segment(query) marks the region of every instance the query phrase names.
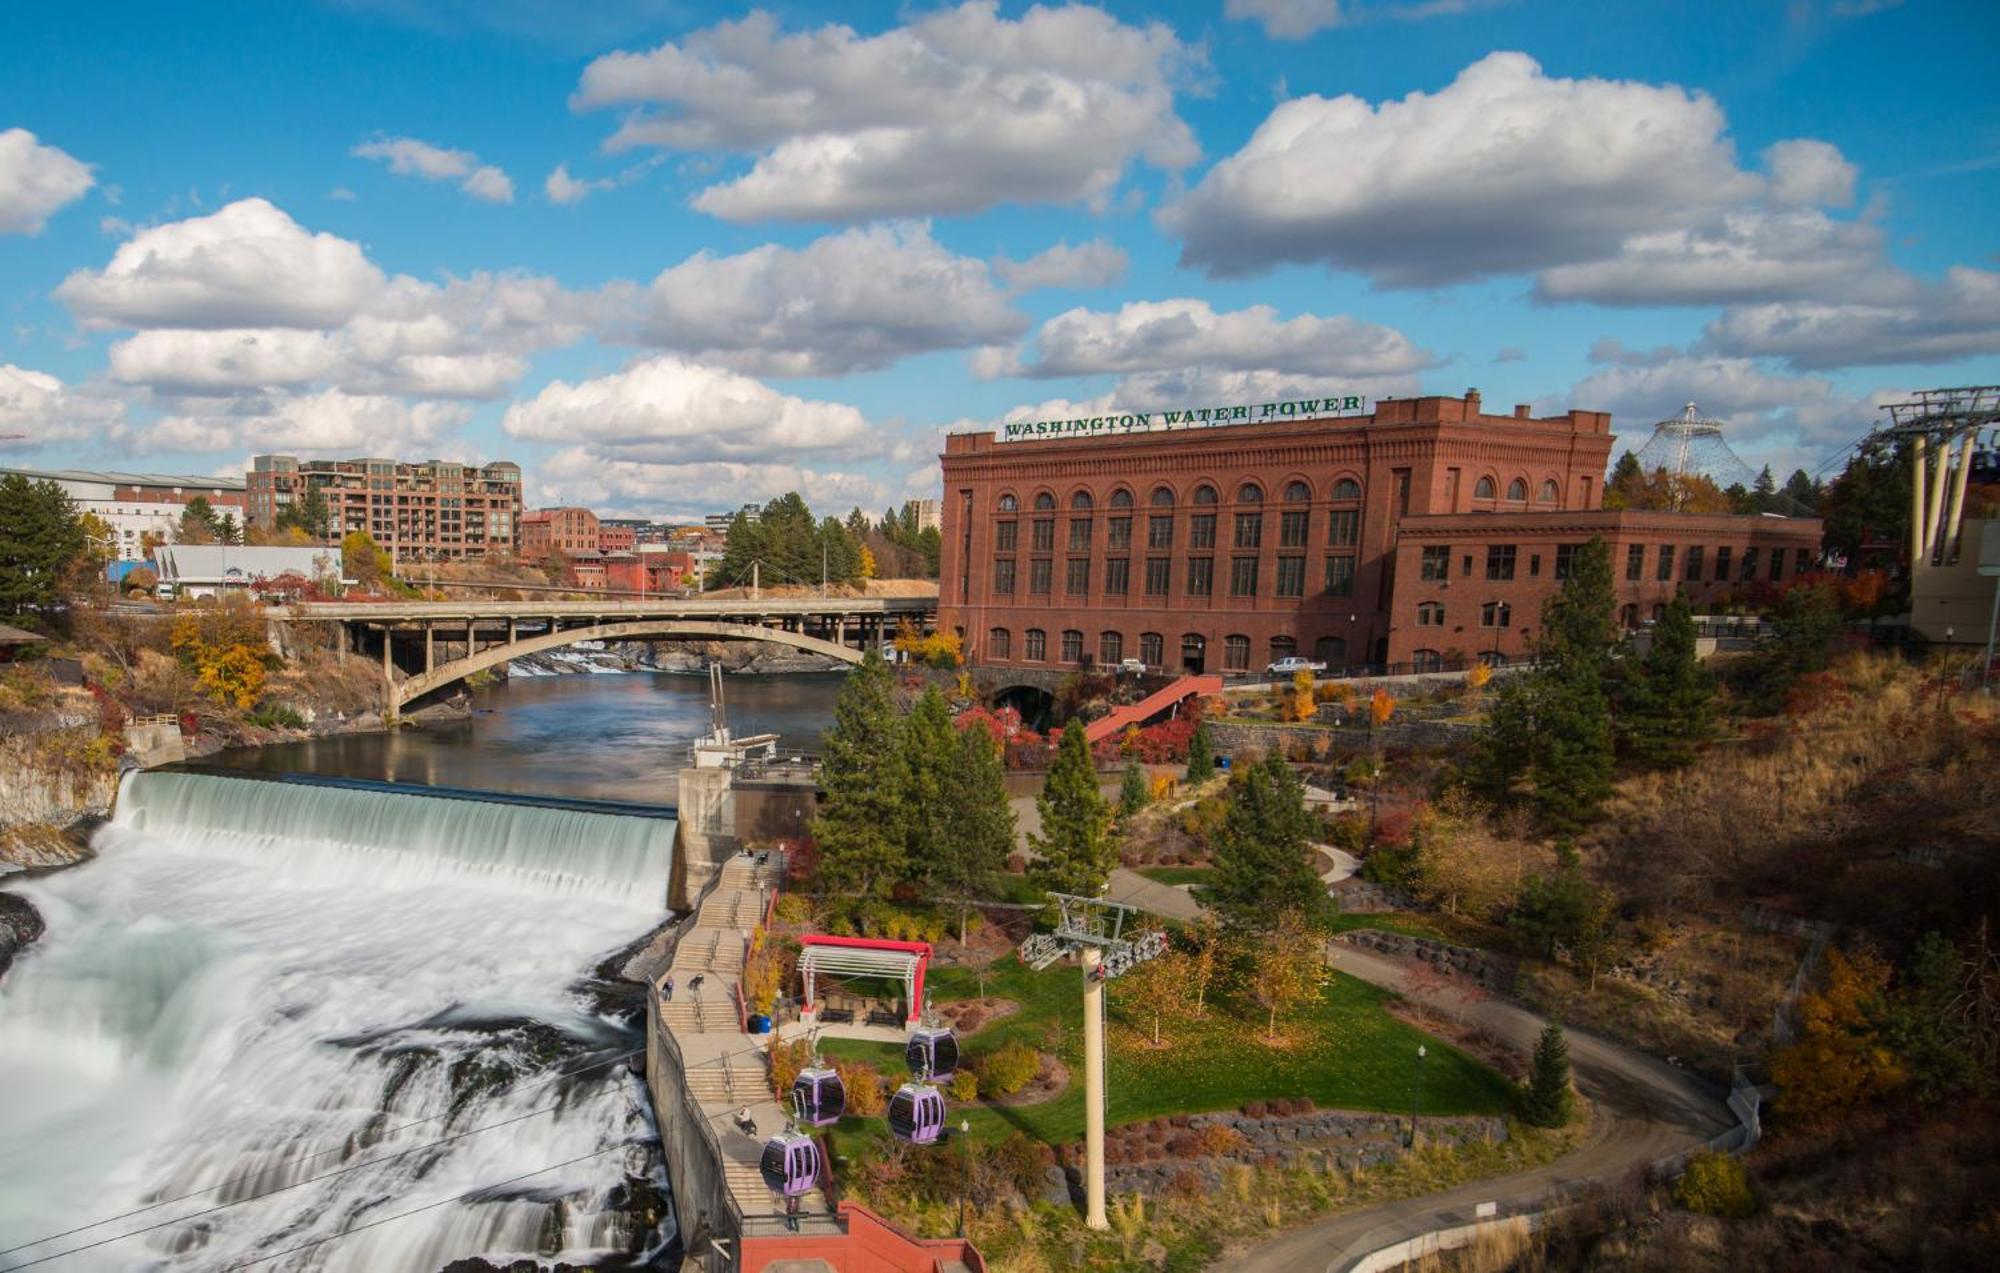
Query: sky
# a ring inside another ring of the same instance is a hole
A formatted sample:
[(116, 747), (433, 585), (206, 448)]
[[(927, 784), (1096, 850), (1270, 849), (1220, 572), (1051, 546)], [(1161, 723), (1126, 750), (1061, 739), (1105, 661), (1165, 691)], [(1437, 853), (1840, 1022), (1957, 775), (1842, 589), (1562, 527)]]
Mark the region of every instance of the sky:
[(1692, 399), (1752, 465), (1826, 472), (1914, 388), (2000, 382), (2000, 88), (2000, 8), (1987, 1), (1192, 0), (1179, 4), (785, 4), (726, 11), (673, 0), (326, 0), (97, 4), (12, 5), (0, 54), (0, 436), (0, 464), (219, 473), (258, 453), (518, 461), (531, 505), (575, 502), (620, 515), (684, 517), (798, 490), (828, 513), (936, 495), (943, 434), (1018, 420), (1316, 397), (1480, 391), (1489, 409), (1610, 410), (1624, 447)]

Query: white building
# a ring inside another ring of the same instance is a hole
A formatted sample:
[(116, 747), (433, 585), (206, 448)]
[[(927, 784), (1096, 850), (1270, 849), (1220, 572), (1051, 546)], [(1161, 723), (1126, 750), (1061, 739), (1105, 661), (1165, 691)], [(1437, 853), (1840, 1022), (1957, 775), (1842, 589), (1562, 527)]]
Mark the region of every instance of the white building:
[(244, 519), (245, 482), (240, 478), (78, 470), (46, 470), (0, 467), (0, 475), (17, 474), (32, 481), (51, 480), (71, 497), (79, 513), (92, 513), (112, 527), (117, 559), (137, 562), (145, 557), (141, 540), (150, 533), (164, 540), (173, 538), (186, 503), (197, 497), (205, 498), (218, 514), (230, 513), (240, 525)]
[(941, 531), (941, 501), (936, 499), (913, 499), (905, 502), (903, 512), (905, 519), (914, 519), (914, 529), (919, 532), (928, 529)]
[(340, 578), (341, 554), (337, 547), (270, 547), (169, 545), (155, 550), (159, 576), (158, 593), (162, 598), (215, 596), (224, 592), (247, 589), (260, 580), (272, 580), (291, 573), (308, 580), (337, 578), (344, 585), (354, 581)]

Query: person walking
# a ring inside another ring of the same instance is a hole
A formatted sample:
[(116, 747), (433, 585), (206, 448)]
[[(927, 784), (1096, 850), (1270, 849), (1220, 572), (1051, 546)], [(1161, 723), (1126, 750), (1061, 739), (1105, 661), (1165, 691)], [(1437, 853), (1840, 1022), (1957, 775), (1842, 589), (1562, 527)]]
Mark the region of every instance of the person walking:
[(664, 1002), (672, 1002), (675, 987), (675, 979), (670, 973), (661, 984), (662, 997)]
[(691, 979), (690, 986), (691, 994), (699, 997), (705, 978), (705, 974), (697, 974)]

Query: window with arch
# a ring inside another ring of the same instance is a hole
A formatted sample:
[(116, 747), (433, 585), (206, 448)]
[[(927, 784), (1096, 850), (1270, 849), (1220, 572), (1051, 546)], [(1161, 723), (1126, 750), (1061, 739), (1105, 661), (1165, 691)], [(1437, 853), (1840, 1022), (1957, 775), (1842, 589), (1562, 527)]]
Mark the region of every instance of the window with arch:
[(1525, 479), (1516, 476), (1510, 483), (1507, 489), (1507, 499), (1511, 501), (1526, 502), (1528, 495), (1528, 488)]
[(1112, 492), (1109, 503), (1111, 508), (1118, 509), (1132, 508), (1134, 502), (1133, 495), (1129, 489), (1121, 487)]
[(1413, 670), (1417, 672), (1435, 672), (1443, 670), (1443, 658), (1440, 651), (1426, 648), (1413, 651), (1412, 658)]
[(1316, 640), (1314, 648), (1314, 660), (1326, 663), (1330, 671), (1344, 670), (1346, 662), (1346, 639), (1338, 636), (1322, 636)]
[(1417, 611), (1417, 626), (1430, 627), (1443, 627), (1445, 620), (1445, 607), (1439, 602), (1424, 602), (1419, 605)]
[(1169, 487), (1161, 486), (1154, 489), (1149, 498), (1150, 504), (1155, 507), (1171, 507), (1175, 501), (1174, 493)]
[(1246, 635), (1230, 635), (1224, 638), (1224, 669), (1228, 671), (1248, 671), (1249, 665), (1251, 642)]
[(1015, 495), (1008, 493), (1001, 496), (998, 503), (998, 509), (1002, 512), (1013, 512), (1018, 511), (1018, 501)]
[(1193, 502), (1197, 505), (1215, 505), (1219, 500), (1218, 493), (1214, 487), (1205, 483), (1197, 487), (1193, 495)]
[(1115, 667), (1123, 660), (1123, 647), (1122, 634), (1114, 631), (1107, 631), (1100, 634), (1098, 661), (1102, 666)]
[(1546, 503), (1555, 503), (1559, 498), (1559, 485), (1554, 479), (1546, 479), (1541, 486), (1538, 501)]
[(1046, 632), (1038, 628), (1027, 629), (1025, 643), (1025, 658), (1031, 661), (1043, 661), (1046, 657)]
[(1139, 656), (1142, 662), (1150, 667), (1158, 667), (1163, 665), (1164, 653), (1164, 640), (1161, 634), (1154, 632), (1140, 634), (1139, 643)]
[(1254, 482), (1246, 482), (1240, 486), (1237, 495), (1237, 502), (1242, 503), (1261, 503), (1264, 499), (1262, 488)]
[(1481, 606), (1480, 627), (1485, 628), (1507, 628), (1511, 622), (1511, 604), (1504, 602), (1487, 602)]
[(1271, 638), (1269, 644), (1269, 655), (1270, 661), (1274, 662), (1284, 658), (1292, 657), (1297, 654), (1297, 640), (1291, 635), (1279, 635)]
[(1055, 499), (1051, 493), (1044, 491), (1036, 494), (1033, 503), (1034, 509), (1040, 511), (1053, 510), (1056, 506)]
[(1086, 511), (1094, 508), (1094, 499), (1088, 490), (1079, 490), (1072, 495), (1069, 506), (1073, 510)]
[(1283, 495), (1284, 501), (1292, 503), (1311, 501), (1311, 491), (1305, 482), (1293, 481), (1285, 487)]
[(1335, 482), (1332, 489), (1331, 498), (1336, 501), (1358, 501), (1361, 497), (1362, 492), (1359, 482), (1352, 478), (1344, 477)]
[(1011, 657), (1011, 633), (1009, 629), (996, 627), (989, 630), (987, 640), (989, 656), (996, 659), (1006, 659)]
[(1181, 655), (1183, 667), (1191, 671), (1198, 671), (1205, 666), (1206, 637), (1196, 633), (1188, 633), (1183, 636), (1181, 643)]
[(1070, 629), (1062, 631), (1060, 649), (1062, 662), (1071, 664), (1080, 663), (1083, 657), (1083, 633), (1079, 630)]
[(1497, 486), (1495, 480), (1490, 476), (1485, 476), (1480, 479), (1475, 487), (1474, 499), (1491, 500), (1497, 497)]

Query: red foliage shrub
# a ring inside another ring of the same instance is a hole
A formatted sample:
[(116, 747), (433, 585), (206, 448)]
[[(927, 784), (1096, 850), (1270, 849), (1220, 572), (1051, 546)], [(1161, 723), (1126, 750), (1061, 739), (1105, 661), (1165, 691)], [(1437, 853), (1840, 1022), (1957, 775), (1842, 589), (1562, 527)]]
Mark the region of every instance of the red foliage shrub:
[(1246, 1103), (1241, 1107), (1243, 1115), (1254, 1118), (1261, 1118), (1267, 1115), (1267, 1103), (1258, 1099)]
[(786, 883), (788, 887), (798, 887), (811, 884), (816, 880), (819, 863), (819, 855), (815, 841), (810, 836), (798, 839), (780, 841), (780, 847), (787, 853)]

